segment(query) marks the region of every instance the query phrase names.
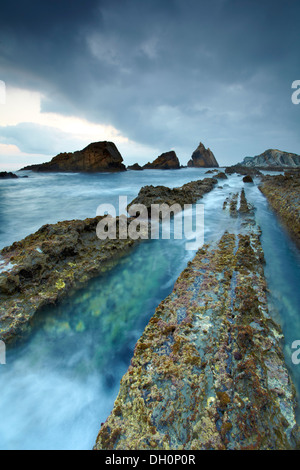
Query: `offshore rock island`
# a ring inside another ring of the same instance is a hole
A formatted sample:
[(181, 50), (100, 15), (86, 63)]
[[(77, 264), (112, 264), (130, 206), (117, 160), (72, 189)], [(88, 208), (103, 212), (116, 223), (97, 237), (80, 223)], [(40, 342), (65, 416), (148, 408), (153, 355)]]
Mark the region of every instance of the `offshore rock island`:
[[(61, 153), (56, 156), (49, 162), (27, 166), (21, 169), (21, 171), (48, 172), (86, 172), (90, 173), (103, 172), (115, 172), (126, 171), (126, 167), (123, 163), (123, 158), (116, 146), (113, 142), (102, 141), (90, 144), (82, 150), (78, 151)], [(175, 151), (171, 150), (163, 153), (159, 156), (151, 163), (149, 162), (141, 167), (138, 163), (128, 166), (128, 169), (136, 171), (151, 169), (166, 170), (180, 169), (181, 165)], [(187, 166), (194, 167), (217, 167), (219, 166), (213, 154), (210, 149), (206, 149), (201, 142), (193, 154)], [(4, 173), (2, 177), (6, 177)]]
[(199, 146), (197, 148), (193, 153), (191, 159), (188, 163), (188, 167), (194, 167), (198, 168), (207, 167), (219, 167), (219, 165), (214, 155), (210, 149), (206, 149), (203, 143), (200, 142)]
[[(186, 204), (193, 205), (209, 195), (216, 197), (222, 213), (219, 239), (202, 246), (179, 276), (169, 295), (159, 303), (135, 346), (129, 367), (121, 380), (119, 392), (110, 413), (102, 424), (94, 445), (94, 450), (279, 450), (300, 448), (300, 436), (297, 420), (298, 398), (290, 371), (285, 361), (282, 347), (284, 335), (268, 300), (268, 286), (265, 274), (265, 256), (261, 240), (262, 231), (256, 220), (256, 207), (247, 200), (247, 188), (257, 187), (269, 203), (274, 219), (284, 226), (290, 238), (300, 247), (300, 176), (296, 154), (284, 155), (268, 151), (260, 158), (246, 159), (241, 163), (221, 169), (211, 150), (200, 143), (188, 164), (189, 169), (210, 168), (206, 173), (213, 175), (175, 187), (147, 185), (141, 187), (137, 195), (127, 206), (126, 225), (139, 221), (134, 206), (143, 205), (148, 210), (147, 229), (136, 240), (119, 238), (121, 217), (116, 217), (117, 239), (100, 240), (97, 236), (97, 226), (105, 216), (47, 224), (31, 235), (0, 250), (0, 340), (12, 345), (29, 337), (36, 319), (48, 305), (56, 305), (76, 291), (86, 287), (91, 279), (105, 276), (138, 246), (143, 249), (142, 241), (149, 237), (151, 205), (178, 205), (182, 212)], [(35, 172), (115, 172), (127, 170), (116, 146), (110, 142), (97, 142), (79, 152), (59, 154), (49, 162), (24, 168)], [(137, 164), (126, 167), (131, 171), (180, 169), (181, 165), (175, 151), (168, 151), (144, 166)], [(222, 201), (218, 198), (218, 191), (234, 180), (234, 184)], [(283, 174), (263, 174), (264, 167), (275, 168)]]
[(111, 172), (126, 171), (126, 166), (122, 163), (123, 159), (115, 144), (111, 142), (102, 142), (92, 143), (80, 151), (65, 153), (60, 153), (49, 162), (41, 164), (28, 166), (21, 170), (29, 170), (39, 172)]

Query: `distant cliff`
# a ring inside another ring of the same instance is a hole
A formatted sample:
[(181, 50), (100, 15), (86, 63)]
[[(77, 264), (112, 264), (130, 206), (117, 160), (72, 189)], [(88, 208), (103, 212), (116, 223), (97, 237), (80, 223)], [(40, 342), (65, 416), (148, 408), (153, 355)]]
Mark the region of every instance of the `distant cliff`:
[(68, 153), (61, 153), (56, 156), (49, 162), (25, 167), (23, 170), (30, 170), (40, 172), (113, 172), (126, 171), (126, 166), (122, 163), (123, 159), (115, 144), (111, 142), (104, 141), (90, 144), (82, 150)]
[(191, 159), (188, 163), (188, 167), (219, 167), (219, 165), (214, 155), (210, 149), (206, 149), (202, 142), (200, 143), (196, 150), (193, 153)]
[(143, 166), (144, 169), (179, 169), (180, 167), (180, 163), (178, 158), (175, 152), (174, 151), (170, 151), (162, 154), (158, 157), (151, 163), (150, 162)]
[(300, 167), (300, 156), (296, 154), (282, 151), (274, 149), (269, 149), (259, 155), (252, 157), (245, 157), (241, 165), (249, 167)]

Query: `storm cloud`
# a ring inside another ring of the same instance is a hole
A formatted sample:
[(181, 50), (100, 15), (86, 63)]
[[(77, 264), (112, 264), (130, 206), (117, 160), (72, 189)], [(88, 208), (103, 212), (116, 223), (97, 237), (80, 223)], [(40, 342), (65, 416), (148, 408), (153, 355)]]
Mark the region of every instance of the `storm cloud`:
[[(38, 91), (43, 94), (42, 111), (78, 116), (92, 122), (112, 125), (130, 140), (163, 152), (174, 148), (184, 164), (200, 141), (212, 149), (221, 165), (236, 163), (247, 155), (256, 155), (270, 147), (300, 153), (300, 106), (293, 105), (291, 98), (293, 81), (300, 78), (298, 44), (300, 3), (295, 1), (217, 0), (169, 0), (164, 2), (155, 0), (91, 0), (83, 2), (79, 0), (29, 0), (25, 2), (13, 0), (1, 7), (0, 28), (0, 77), (7, 85)], [(1, 130), (0, 143), (18, 143), (19, 149), (33, 148), (38, 153), (44, 153), (45, 143), (39, 142), (38, 133), (26, 136), (24, 126)], [(64, 150), (69, 137), (62, 134), (47, 138), (47, 154), (56, 153), (60, 138), (67, 140), (62, 146)], [(40, 133), (49, 135), (49, 128)]]

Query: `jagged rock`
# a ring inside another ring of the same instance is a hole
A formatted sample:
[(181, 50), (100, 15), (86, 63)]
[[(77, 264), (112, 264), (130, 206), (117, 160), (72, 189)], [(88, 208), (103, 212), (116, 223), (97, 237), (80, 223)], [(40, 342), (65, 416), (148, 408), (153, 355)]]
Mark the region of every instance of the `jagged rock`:
[(142, 171), (144, 169), (137, 163), (134, 164), (127, 167), (128, 170), (138, 171)]
[(174, 151), (170, 151), (162, 154), (158, 157), (151, 163), (149, 162), (145, 165), (142, 167), (145, 169), (179, 169), (180, 167), (180, 163), (178, 158), (175, 152)]
[(141, 188), (138, 195), (128, 206), (129, 214), (131, 206), (138, 204), (144, 205), (148, 210), (148, 215), (151, 216), (151, 205), (160, 204), (166, 204), (170, 206), (177, 203), (183, 210), (184, 204), (193, 204), (205, 194), (212, 190), (217, 183), (218, 182), (216, 178), (205, 178), (202, 180), (194, 181), (177, 188), (170, 188), (163, 186), (146, 186)]
[[(30, 332), (31, 321), (34, 316), (41, 308), (59, 301), (73, 290), (84, 287), (88, 280), (113, 268), (121, 257), (134, 247), (137, 242), (128, 237), (127, 239), (111, 239), (101, 240), (97, 237), (96, 230), (97, 224), (104, 218), (99, 216), (91, 219), (66, 221), (41, 227), (37, 232), (20, 241), (0, 250), (0, 339), (8, 343)], [(127, 225), (131, 222), (132, 218), (126, 218)], [(117, 228), (119, 222), (117, 217)]]
[(300, 248), (300, 173), (292, 173), (292, 172), (287, 175), (281, 175), (273, 176), (267, 175), (262, 178), (262, 182), (259, 188), (266, 197), (271, 207), (279, 217), (287, 228), (292, 237)]
[[(129, 236), (125, 238), (118, 236), (121, 219), (127, 228), (135, 221), (136, 214), (132, 217), (116, 217), (116, 238), (101, 240), (97, 237), (96, 229), (103, 216), (82, 220), (66, 221), (45, 225), (36, 232), (22, 240), (2, 249), (0, 253), (0, 340), (7, 342), (12, 341), (16, 338), (30, 332), (31, 321), (35, 314), (43, 307), (57, 302), (74, 291), (85, 286), (86, 282), (112, 268), (117, 264), (119, 259), (143, 239), (151, 238), (149, 234), (140, 232), (139, 239), (133, 239)], [(207, 178), (202, 181), (189, 183), (174, 191), (164, 187), (155, 188), (153, 193), (151, 187), (146, 187), (140, 191), (139, 203), (155, 201), (172, 205), (173, 194), (177, 196), (176, 202), (183, 204), (195, 202), (205, 193), (213, 188), (217, 180), (212, 178)], [(150, 228), (150, 222), (145, 230)]]
[(0, 178), (5, 179), (14, 179), (18, 178), (18, 176), (11, 172), (0, 172)]
[(30, 170), (40, 172), (113, 172), (126, 171), (126, 166), (122, 163), (123, 159), (115, 144), (111, 142), (103, 141), (105, 142), (100, 142), (92, 143), (80, 151), (65, 153), (60, 153), (49, 162), (38, 165), (27, 166), (22, 170)]
[(193, 153), (191, 159), (188, 163), (188, 167), (201, 167), (199, 168), (208, 167), (219, 167), (219, 165), (215, 158), (214, 154), (212, 152), (209, 148), (207, 150), (205, 147), (201, 142), (198, 147)]
[(249, 167), (271, 168), (286, 167), (300, 167), (300, 155), (274, 149), (269, 149), (261, 154), (254, 157), (245, 157), (241, 165)]

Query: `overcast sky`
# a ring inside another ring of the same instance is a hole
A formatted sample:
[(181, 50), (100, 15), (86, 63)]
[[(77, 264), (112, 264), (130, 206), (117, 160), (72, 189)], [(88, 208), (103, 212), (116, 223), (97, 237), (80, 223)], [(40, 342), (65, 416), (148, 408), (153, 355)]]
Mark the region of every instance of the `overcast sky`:
[(201, 141), (214, 152), (220, 166), (239, 162), (246, 156), (254, 156), (271, 147), (300, 154), (300, 106), (292, 103), (292, 82), (300, 79), (300, 2), (295, 0), (24, 0), (11, 0), (0, 5), (0, 79), (6, 84), (6, 101), (0, 105), (0, 169), (17, 169), (27, 164), (48, 161), (59, 152), (79, 150), (92, 141), (113, 140), (121, 152), (126, 164), (146, 162), (171, 149), (175, 150), (182, 164), (186, 164), (193, 151)]

